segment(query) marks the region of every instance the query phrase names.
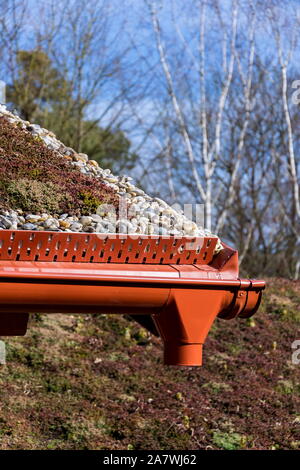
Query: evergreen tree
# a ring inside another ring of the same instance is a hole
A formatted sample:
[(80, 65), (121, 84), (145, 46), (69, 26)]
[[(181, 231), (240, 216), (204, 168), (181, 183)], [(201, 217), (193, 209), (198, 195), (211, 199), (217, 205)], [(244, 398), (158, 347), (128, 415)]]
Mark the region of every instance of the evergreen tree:
[[(17, 77), (7, 90), (7, 100), (24, 119), (53, 131), (62, 142), (78, 151), (88, 154), (90, 159), (97, 160), (102, 167), (111, 169), (116, 172), (131, 169), (136, 162), (138, 156), (130, 151), (131, 143), (120, 129), (101, 128), (96, 121), (85, 119), (83, 110), (91, 103), (79, 103), (73, 98), (72, 83), (67, 80), (53, 64), (48, 55), (40, 49), (30, 51), (20, 50), (17, 54)], [(81, 113), (83, 117), (79, 124), (78, 117)], [(80, 140), (78, 135), (80, 132)]]

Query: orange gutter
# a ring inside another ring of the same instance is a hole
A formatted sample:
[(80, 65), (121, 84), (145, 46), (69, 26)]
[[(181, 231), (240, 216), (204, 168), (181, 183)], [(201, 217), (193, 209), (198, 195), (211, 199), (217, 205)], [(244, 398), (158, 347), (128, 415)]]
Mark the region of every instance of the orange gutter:
[(159, 332), (165, 345), (165, 363), (176, 365), (202, 365), (202, 345), (216, 316), (227, 319), (239, 316), (244, 318), (252, 315), (258, 308), (265, 285), (264, 281), (238, 278), (237, 252), (227, 247), (216, 256), (212, 255), (216, 239), (196, 239), (164, 240), (148, 237), (140, 237), (133, 241), (128, 237), (124, 239), (117, 235), (111, 239), (93, 234), (75, 234), (40, 232), (0, 231), (0, 335), (25, 334), (28, 312), (53, 313), (126, 313), (141, 321), (147, 315), (154, 323), (153, 328)]

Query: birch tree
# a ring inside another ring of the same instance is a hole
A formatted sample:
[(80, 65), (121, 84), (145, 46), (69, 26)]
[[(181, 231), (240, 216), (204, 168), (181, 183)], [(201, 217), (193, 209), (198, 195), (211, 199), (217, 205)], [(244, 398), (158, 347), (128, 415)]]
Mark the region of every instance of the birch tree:
[[(211, 2), (199, 1), (189, 5), (193, 13), (197, 15), (195, 40), (192, 45), (186, 37), (176, 13), (171, 14), (172, 33), (180, 47), (181, 58), (177, 63), (177, 68), (181, 59), (181, 68), (189, 66), (191, 73), (184, 76), (185, 85), (180, 84), (174, 65), (175, 61), (165, 41), (161, 22), (159, 3), (148, 0), (147, 3), (160, 66), (164, 78), (172, 114), (171, 126), (172, 140), (179, 143), (183, 155), (187, 160), (186, 170), (190, 176), (188, 184), (197, 202), (202, 202), (205, 206), (205, 225), (209, 230), (216, 229), (221, 232), (228, 216), (228, 211), (234, 199), (234, 190), (237, 179), (251, 111), (251, 99), (253, 64), (255, 53), (255, 25), (256, 21), (254, 9), (250, 3), (251, 14), (248, 19), (249, 36), (248, 34), (249, 49), (246, 68), (241, 58), (237, 47), (240, 11), (240, 6), (237, 0), (231, 2), (230, 14), (225, 13), (218, 1)], [(238, 73), (243, 91), (243, 103), (245, 115), (244, 124), (241, 130), (238, 147), (230, 173), (225, 176), (223, 167), (224, 151), (223, 137), (227, 126), (225, 112), (234, 77)], [(215, 16), (214, 25), (219, 27), (220, 47), (218, 52), (221, 63), (217, 86), (212, 95), (208, 93), (212, 76), (210, 69), (211, 64), (208, 58), (210, 51), (207, 37), (208, 33), (208, 20), (211, 21), (212, 14)], [(199, 92), (196, 97), (182, 92), (182, 88), (195, 89), (195, 76), (198, 81)], [(221, 199), (215, 196), (225, 191), (227, 195), (225, 207), (220, 207)], [(224, 183), (220, 189), (220, 172), (224, 175)], [(170, 152), (170, 145), (166, 150), (166, 157)]]
[[(278, 165), (282, 170), (280, 176), (277, 172), (276, 185), (276, 189), (280, 197), (280, 203), (284, 216), (284, 220), (288, 230), (292, 235), (291, 242), (292, 246), (288, 249), (295, 261), (290, 269), (294, 268), (293, 277), (298, 280), (300, 273), (300, 181), (299, 168), (300, 164), (299, 139), (299, 130), (298, 119), (293, 118), (293, 111), (297, 113), (294, 105), (294, 110), (290, 109), (293, 105), (291, 98), (292, 92), (292, 83), (289, 83), (289, 72), (291, 72), (293, 63), (297, 58), (300, 46), (298, 35), (300, 24), (300, 12), (282, 21), (280, 14), (279, 3), (275, 1), (272, 3), (273, 9), (267, 10), (271, 25), (271, 30), (275, 40), (276, 49), (278, 61), (278, 66), (280, 70), (280, 100), (282, 108), (285, 135), (282, 152), (274, 149), (273, 156), (273, 162), (275, 169)], [(288, 194), (286, 194), (286, 188), (288, 188)]]

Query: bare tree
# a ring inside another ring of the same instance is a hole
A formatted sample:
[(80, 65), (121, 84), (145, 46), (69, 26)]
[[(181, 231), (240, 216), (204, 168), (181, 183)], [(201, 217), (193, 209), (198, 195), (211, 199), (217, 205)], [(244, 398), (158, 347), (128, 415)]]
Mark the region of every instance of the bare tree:
[[(289, 93), (288, 84), (290, 69), (286, 59), (293, 63), (288, 50), (298, 48), (293, 36), (296, 31), (296, 15), (293, 24), (279, 26), (279, 32), (286, 45), (279, 50), (277, 41), (272, 42), (272, 25), (269, 9), (279, 8), (280, 15), (288, 20), (289, 2), (269, 2), (234, 0), (225, 4), (217, 0), (190, 2), (159, 2), (155, 0), (146, 0), (149, 23), (143, 10), (142, 26), (147, 32), (147, 47), (135, 40), (133, 44), (140, 55), (141, 67), (148, 70), (149, 85), (135, 100), (129, 101), (133, 120), (138, 123), (153, 157), (148, 156), (144, 175), (150, 187), (156, 186), (158, 192), (169, 190), (169, 199), (190, 200), (205, 203), (205, 224), (207, 228), (215, 230), (225, 239), (236, 244), (241, 254), (240, 259), (253, 273), (255, 269), (269, 273), (282, 271), (291, 276), (296, 265), (297, 255), (296, 248), (287, 261), (282, 262), (282, 248), (297, 245), (299, 190), (298, 156), (294, 120), (288, 102)], [(152, 103), (150, 117), (145, 113), (140, 103), (146, 100)], [(160, 185), (161, 172), (165, 172), (168, 185)], [(286, 184), (292, 189), (292, 198), (286, 194)], [(266, 43), (270, 48), (267, 55), (264, 49)], [(278, 171), (278, 158), (282, 172)], [(294, 31), (289, 35), (288, 28)]]
[[(232, 0), (230, 15), (222, 10), (220, 2), (194, 2), (188, 6), (198, 18), (196, 41), (199, 47), (190, 44), (183, 31), (177, 14), (172, 11), (172, 32), (177, 41), (181, 57), (181, 63), (176, 62), (178, 58), (173, 57), (163, 38), (163, 29), (160, 19), (160, 11), (156, 1), (146, 1), (151, 17), (151, 22), (160, 64), (166, 84), (166, 89), (173, 112), (169, 127), (164, 125), (173, 141), (181, 142), (180, 148), (187, 157), (190, 177), (188, 184), (197, 200), (205, 203), (205, 225), (210, 230), (214, 227), (221, 231), (225, 223), (228, 211), (234, 199), (234, 188), (238, 175), (240, 163), (243, 156), (243, 148), (251, 111), (251, 95), (253, 64), (255, 53), (255, 24), (256, 20), (253, 5), (249, 6), (248, 26), (249, 30), (248, 38), (249, 48), (247, 66), (243, 65), (237, 46), (238, 25), (240, 6), (236, 0)], [(220, 180), (217, 176), (220, 171), (224, 152), (223, 145), (223, 137), (226, 125), (225, 112), (234, 76), (238, 71), (242, 88), (242, 96), (245, 115), (244, 125), (241, 130), (238, 147), (231, 172), (226, 177), (225, 190), (227, 194), (227, 205), (219, 210), (216, 218), (217, 195)], [(208, 71), (210, 65), (208, 59), (210, 50), (207, 39), (209, 22), (214, 14), (214, 24), (219, 30), (222, 66), (219, 71), (218, 87), (213, 94), (207, 94), (213, 74)], [(195, 76), (199, 79), (199, 92), (196, 97), (183, 92), (195, 89)], [(188, 67), (191, 73), (178, 77), (177, 67)]]
[[(65, 85), (65, 99), (62, 106), (55, 108), (55, 117), (50, 105), (43, 107), (43, 122), (54, 130), (64, 129), (64, 137), (68, 144), (80, 152), (84, 136), (100, 124), (107, 129), (117, 127), (124, 107), (123, 92), (119, 86), (128, 48), (122, 37), (123, 24), (125, 20), (115, 15), (109, 2), (105, 0), (92, 0), (88, 2), (81, 0), (63, 0), (58, 3), (53, 0), (40, 3), (38, 17), (35, 9), (26, 9), (27, 0), (11, 0), (7, 3), (3, 2), (4, 13), (0, 22), (0, 37), (5, 42), (4, 47), (6, 54), (6, 72), (10, 83), (17, 87), (16, 95), (26, 101), (30, 85), (30, 63), (27, 68), (29, 79), (27, 83), (17, 80), (17, 75), (20, 69), (17, 59), (30, 29), (30, 49), (26, 47), (27, 51), (40, 51), (46, 54), (61, 77), (60, 89)], [(43, 74), (39, 75), (40, 84), (38, 93), (35, 97), (36, 101), (47, 103), (49, 82), (48, 70), (46, 67)], [(34, 122), (39, 116), (40, 110), (38, 106), (30, 117)], [(36, 56), (32, 53), (32, 74), (36, 66)], [(85, 120), (89, 120), (89, 126), (82, 126)], [(71, 119), (73, 126), (65, 126)], [(23, 42), (18, 41), (22, 34)]]
[[(286, 138), (282, 142), (284, 150), (280, 153), (274, 149), (274, 166), (280, 165), (284, 173), (277, 175), (276, 184), (276, 188), (280, 196), (280, 203), (288, 229), (293, 235), (291, 239), (292, 246), (289, 250), (296, 261), (294, 264), (294, 278), (299, 279), (300, 261), (300, 180), (298, 167), (300, 163), (299, 144), (299, 136), (296, 136), (297, 122), (293, 117), (289, 104), (289, 99), (292, 89), (288, 85), (288, 73), (292, 68), (292, 64), (295, 59), (300, 46), (298, 35), (300, 23), (299, 15), (294, 15), (291, 19), (289, 18), (282, 22), (279, 15), (278, 2), (273, 2), (273, 8), (268, 11), (273, 35), (274, 35), (281, 78), (281, 100), (285, 133)], [(290, 188), (291, 197), (287, 196), (284, 188)], [(296, 152), (296, 141), (298, 145)]]
[(8, 81), (8, 78), (15, 77), (16, 69), (16, 52), (19, 48), (21, 38), (23, 34), (26, 23), (26, 16), (28, 9), (28, 4), (27, 0), (0, 0), (0, 72), (4, 81)]

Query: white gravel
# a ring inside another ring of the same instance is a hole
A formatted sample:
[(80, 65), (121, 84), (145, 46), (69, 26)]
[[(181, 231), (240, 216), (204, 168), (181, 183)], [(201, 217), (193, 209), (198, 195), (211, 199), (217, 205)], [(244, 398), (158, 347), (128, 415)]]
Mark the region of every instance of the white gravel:
[[(38, 230), (76, 232), (120, 233), (173, 236), (177, 237), (184, 236), (216, 236), (185, 217), (183, 213), (176, 210), (160, 199), (151, 197), (142, 190), (134, 185), (130, 176), (116, 176), (108, 169), (101, 169), (97, 162), (89, 159), (88, 155), (76, 152), (59, 141), (53, 133), (37, 125), (32, 124), (9, 112), (5, 106), (0, 105), (0, 116), (4, 116), (11, 122), (29, 131), (35, 136), (39, 136), (48, 148), (57, 152), (71, 164), (79, 168), (83, 174), (99, 178), (116, 191), (120, 197), (126, 199), (127, 212), (118, 219), (108, 206), (100, 206), (96, 214), (89, 214), (78, 218), (67, 214), (58, 215), (24, 213), (20, 210), (0, 210), (0, 229), (23, 230)], [(215, 252), (222, 250), (222, 245), (219, 238)]]

